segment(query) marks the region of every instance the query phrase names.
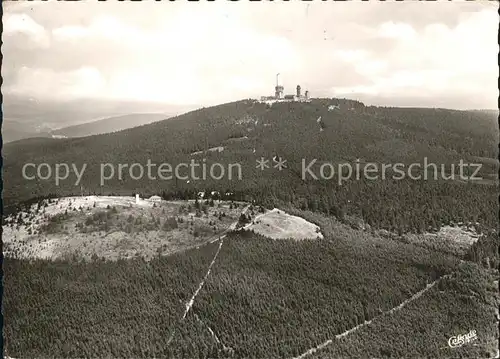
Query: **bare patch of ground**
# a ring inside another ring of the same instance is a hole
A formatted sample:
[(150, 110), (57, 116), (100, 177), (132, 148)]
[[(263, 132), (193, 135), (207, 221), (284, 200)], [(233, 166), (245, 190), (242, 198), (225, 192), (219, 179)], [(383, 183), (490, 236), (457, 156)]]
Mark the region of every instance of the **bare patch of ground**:
[(249, 139), (249, 137), (247, 136), (243, 136), (241, 137), (236, 137), (230, 138), (224, 141), (224, 143), (228, 144), (235, 143), (239, 143)]
[(274, 239), (293, 239), (297, 240), (306, 239), (322, 239), (323, 235), (321, 232), (320, 227), (308, 221), (301, 217), (291, 215), (276, 208), (263, 214), (258, 215), (254, 219), (246, 228), (264, 236)]
[(192, 155), (199, 155), (210, 152), (220, 152), (224, 151), (224, 147), (222, 146), (216, 146), (218, 147), (213, 147), (208, 149), (205, 151), (197, 151), (190, 154)]
[(320, 214), (308, 211), (304, 211), (291, 207), (287, 207), (286, 210), (290, 213), (305, 219), (320, 226), (322, 231), (327, 237), (344, 238), (349, 238), (352, 244), (376, 241), (382, 239), (388, 239), (392, 241), (399, 242), (410, 243), (415, 245), (429, 248), (437, 251), (459, 256), (463, 256), (468, 250), (472, 244), (481, 238), (482, 234), (475, 230), (476, 227), (480, 228), (480, 223), (458, 223), (452, 226), (444, 226), (438, 231), (430, 232), (426, 232), (422, 234), (413, 234), (409, 233), (401, 235), (395, 232), (391, 232), (383, 229), (375, 229), (366, 224), (359, 218), (347, 216), (343, 222), (332, 216), (328, 217)]
[(87, 196), (62, 198), (48, 202), (40, 207), (34, 205), (29, 212), (22, 212), (11, 218), (7, 218), (3, 229), (4, 255), (21, 258), (42, 258), (51, 259), (76, 257), (87, 259), (94, 257), (113, 260), (138, 256), (148, 259), (158, 255), (165, 255), (202, 245), (219, 237), (232, 228), (247, 204), (216, 201), (199, 202), (191, 201), (163, 201), (155, 202), (141, 199), (137, 204), (135, 198), (127, 197)]
[(259, 120), (249, 115), (246, 115), (238, 119), (236, 119), (235, 123), (238, 124), (247, 124), (252, 123), (257, 124)]
[(404, 235), (404, 239), (405, 239), (412, 243), (444, 249), (459, 255), (463, 255), (481, 236), (472, 228), (464, 226), (458, 226), (454, 227), (450, 226), (442, 226), (439, 231), (435, 233), (413, 234), (408, 234)]

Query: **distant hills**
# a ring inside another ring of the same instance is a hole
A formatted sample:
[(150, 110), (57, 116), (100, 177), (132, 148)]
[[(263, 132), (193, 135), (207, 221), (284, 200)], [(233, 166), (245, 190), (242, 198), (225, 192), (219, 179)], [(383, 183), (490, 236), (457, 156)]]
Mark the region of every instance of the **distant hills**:
[[(90, 134), (103, 133), (109, 131), (115, 131), (152, 122), (151, 113), (164, 114), (162, 119), (185, 112), (197, 106), (181, 106), (165, 104), (135, 102), (131, 101), (109, 101), (84, 99), (67, 101), (42, 100), (7, 94), (3, 96), (2, 111), (3, 120), (2, 127), (2, 138), (4, 143), (15, 141), (26, 138), (37, 137), (51, 137), (51, 133), (56, 130), (118, 116), (131, 115), (132, 117), (114, 122), (110, 120), (107, 126), (106, 122), (93, 124), (98, 128), (103, 130), (93, 130), (85, 127), (70, 130), (76, 136)], [(137, 114), (146, 114), (140, 119)], [(126, 127), (121, 123), (127, 123)]]
[(157, 114), (146, 113), (142, 114), (132, 114), (112, 117), (77, 125), (62, 128), (51, 132), (52, 137), (81, 137), (107, 133), (113, 132), (144, 125), (154, 122), (164, 120), (171, 116), (167, 114)]
[(38, 130), (35, 128), (27, 125), (23, 125), (22, 123), (4, 118), (2, 121), (2, 137), (3, 143), (7, 143), (19, 140), (24, 139), (35, 137), (50, 137), (49, 131), (43, 130)]

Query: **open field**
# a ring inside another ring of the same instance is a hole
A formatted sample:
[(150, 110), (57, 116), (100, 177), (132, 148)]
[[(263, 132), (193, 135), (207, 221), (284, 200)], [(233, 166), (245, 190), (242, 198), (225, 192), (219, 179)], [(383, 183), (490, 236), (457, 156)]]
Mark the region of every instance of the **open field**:
[(192, 201), (153, 202), (148, 200), (140, 200), (138, 204), (133, 197), (89, 196), (61, 198), (41, 206), (33, 205), (29, 213), (22, 212), (13, 217), (7, 218), (8, 225), (4, 226), (4, 248), (6, 256), (15, 256), (21, 258), (68, 258), (75, 256), (88, 259), (92, 257), (111, 259), (140, 257), (151, 258), (156, 255), (165, 255), (201, 245), (220, 236), (238, 221), (241, 212), (247, 204), (232, 202), (203, 203)]
[(269, 238), (278, 239), (321, 239), (324, 237), (321, 233), (320, 227), (309, 222), (300, 217), (290, 215), (282, 210), (276, 208), (263, 215), (259, 216), (253, 220), (251, 225), (248, 228), (261, 235)]
[(287, 238), (294, 239), (323, 238), (319, 227), (299, 217), (290, 215), (277, 209), (269, 211), (241, 202), (191, 200), (187, 201), (165, 201), (137, 200), (132, 197), (102, 196), (89, 196), (85, 197), (68, 197), (46, 201), (38, 205), (33, 205), (29, 211), (21, 212), (7, 218), (4, 228), (4, 250), (6, 256), (22, 258), (58, 259), (65, 258), (103, 258), (112, 260), (142, 257), (149, 259), (157, 255), (165, 255), (195, 247), (217, 240), (230, 230), (243, 226), (269, 238)]

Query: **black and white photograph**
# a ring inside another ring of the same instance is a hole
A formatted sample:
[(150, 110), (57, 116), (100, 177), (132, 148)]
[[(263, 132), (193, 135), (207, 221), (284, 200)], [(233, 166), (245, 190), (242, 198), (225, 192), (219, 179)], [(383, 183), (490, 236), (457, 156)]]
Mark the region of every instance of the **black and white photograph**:
[(2, 1), (2, 150), (2, 352), (5, 359), (154, 359), (272, 359), (499, 358), (499, 65), (499, 1), (250, 1), (244, 0), (186, 1)]

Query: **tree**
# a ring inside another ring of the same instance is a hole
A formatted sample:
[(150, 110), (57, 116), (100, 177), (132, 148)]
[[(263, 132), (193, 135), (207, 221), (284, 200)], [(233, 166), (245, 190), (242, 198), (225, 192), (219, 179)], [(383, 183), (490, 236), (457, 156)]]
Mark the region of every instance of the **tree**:
[(173, 217), (168, 217), (164, 223), (163, 226), (163, 230), (165, 231), (169, 231), (178, 228), (178, 225), (176, 219)]
[(243, 213), (242, 212), (239, 218), (238, 223), (241, 225), (245, 225), (249, 223), (250, 221), (247, 216)]

